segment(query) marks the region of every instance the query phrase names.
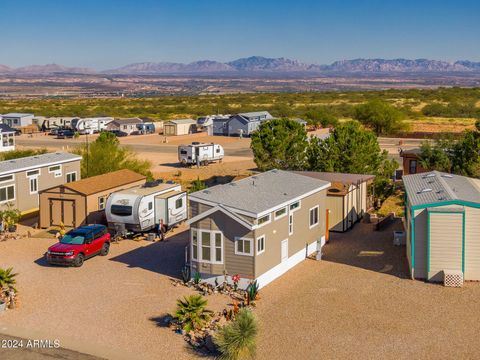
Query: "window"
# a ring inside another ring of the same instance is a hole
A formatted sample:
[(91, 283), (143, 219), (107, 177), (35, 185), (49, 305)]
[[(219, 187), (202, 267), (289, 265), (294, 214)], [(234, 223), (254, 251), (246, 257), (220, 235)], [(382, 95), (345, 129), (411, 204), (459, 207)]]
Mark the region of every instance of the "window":
[(298, 201), (296, 202), (291, 204), (290, 207), (290, 211), (292, 211), (296, 210), (300, 208), (300, 201)]
[(0, 182), (2, 182), (13, 181), (14, 179), (14, 175), (12, 174), (13, 175), (4, 176), (0, 177)]
[(289, 235), (292, 235), (293, 233), (293, 214), (289, 214)]
[(98, 198), (98, 208), (99, 210), (103, 210), (105, 209), (106, 197), (104, 196)]
[(214, 246), (215, 256), (215, 262), (222, 262), (222, 234), (220, 233), (215, 233), (215, 242)]
[(148, 205), (148, 210), (152, 210), (153, 208), (153, 202), (149, 202)]
[(416, 174), (417, 172), (417, 160), (410, 160), (409, 165), (409, 174)]
[(198, 234), (197, 230), (192, 228), (191, 230), (192, 242), (192, 259), (194, 260), (198, 260)]
[(113, 215), (122, 216), (131, 216), (132, 214), (132, 206), (120, 205), (112, 205), (111, 208), (111, 212)]
[(263, 253), (265, 250), (265, 235), (263, 235), (257, 238), (257, 255)]
[(66, 179), (67, 183), (73, 182), (77, 180), (77, 173), (75, 172), (71, 172), (66, 174)]
[(201, 234), (201, 260), (204, 261), (210, 262), (211, 260), (211, 233), (202, 231)]
[(319, 224), (319, 206), (317, 206), (315, 207), (310, 209), (310, 217), (309, 221), (310, 227), (311, 228)]
[(14, 185), (10, 185), (5, 187), (0, 188), (0, 202), (5, 202), (10, 201), (15, 199), (15, 187)]
[(30, 177), (29, 180), (29, 184), (30, 194), (33, 194), (38, 193), (38, 177), (34, 176), (36, 177)]
[(280, 209), (275, 212), (275, 219), (278, 219), (286, 215), (287, 213), (287, 209), (286, 207), (281, 209)]
[(247, 255), (252, 256), (253, 254), (252, 239), (244, 238), (236, 238), (235, 241), (235, 254), (240, 255)]
[(175, 202), (175, 208), (178, 209), (182, 207), (183, 205), (183, 198), (178, 198)]
[(257, 220), (257, 223), (259, 226), (264, 225), (270, 222), (270, 214), (269, 214), (267, 215), (266, 215), (262, 217)]
[(54, 165), (56, 166), (51, 166), (48, 168), (48, 172), (50, 173), (54, 173), (54, 177), (58, 177), (62, 176), (62, 170), (61, 165)]
[(216, 153), (220, 153), (220, 148), (217, 148), (216, 151)]
[(27, 177), (35, 176), (39, 175), (40, 171), (37, 169), (38, 170), (27, 171), (27, 174), (26, 172)]

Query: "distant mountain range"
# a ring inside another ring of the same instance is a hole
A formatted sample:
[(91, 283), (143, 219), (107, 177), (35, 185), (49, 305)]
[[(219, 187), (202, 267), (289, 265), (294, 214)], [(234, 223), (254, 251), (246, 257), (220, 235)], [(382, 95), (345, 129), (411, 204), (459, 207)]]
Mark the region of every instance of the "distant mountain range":
[(12, 68), (0, 64), (0, 74), (17, 75), (68, 74), (113, 74), (140, 75), (213, 74), (260, 74), (264, 73), (289, 74), (300, 73), (304, 74), (341, 73), (387, 74), (392, 73), (444, 73), (467, 72), (480, 72), (480, 62), (475, 62), (464, 60), (452, 62), (424, 59), (411, 60), (407, 59), (358, 59), (337, 61), (329, 65), (320, 65), (303, 63), (298, 61), (284, 58), (269, 58), (257, 56), (253, 56), (224, 63), (210, 60), (196, 61), (188, 64), (164, 62), (147, 62), (130, 64), (119, 68), (97, 72), (93, 69), (77, 67), (68, 67), (56, 64), (34, 65), (17, 68)]

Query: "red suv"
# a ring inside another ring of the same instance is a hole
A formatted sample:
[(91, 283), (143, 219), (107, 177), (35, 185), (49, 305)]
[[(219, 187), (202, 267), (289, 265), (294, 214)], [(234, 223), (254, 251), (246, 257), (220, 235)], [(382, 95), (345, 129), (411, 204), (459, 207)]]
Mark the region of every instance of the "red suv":
[(79, 267), (83, 265), (84, 260), (99, 254), (103, 256), (107, 255), (109, 251), (111, 237), (104, 225), (89, 225), (74, 229), (66, 233), (57, 244), (50, 246), (46, 254), (46, 259), (49, 264), (68, 265)]

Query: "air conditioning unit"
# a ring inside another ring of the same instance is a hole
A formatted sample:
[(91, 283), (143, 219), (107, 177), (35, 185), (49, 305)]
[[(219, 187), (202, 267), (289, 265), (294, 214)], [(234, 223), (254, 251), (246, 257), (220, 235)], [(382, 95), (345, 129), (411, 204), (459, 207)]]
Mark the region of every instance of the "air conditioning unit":
[(404, 231), (394, 231), (393, 234), (393, 244), (396, 246), (401, 246), (406, 244), (406, 240), (405, 233)]
[(463, 272), (458, 270), (443, 270), (444, 276), (444, 286), (447, 287), (461, 287), (463, 286), (464, 280)]

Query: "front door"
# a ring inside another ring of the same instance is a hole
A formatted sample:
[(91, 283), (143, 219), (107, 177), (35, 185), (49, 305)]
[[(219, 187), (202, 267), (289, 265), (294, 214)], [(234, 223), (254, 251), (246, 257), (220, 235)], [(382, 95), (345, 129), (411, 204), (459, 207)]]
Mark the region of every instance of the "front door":
[(287, 260), (288, 258), (288, 239), (286, 239), (281, 242), (281, 260), (282, 262)]

